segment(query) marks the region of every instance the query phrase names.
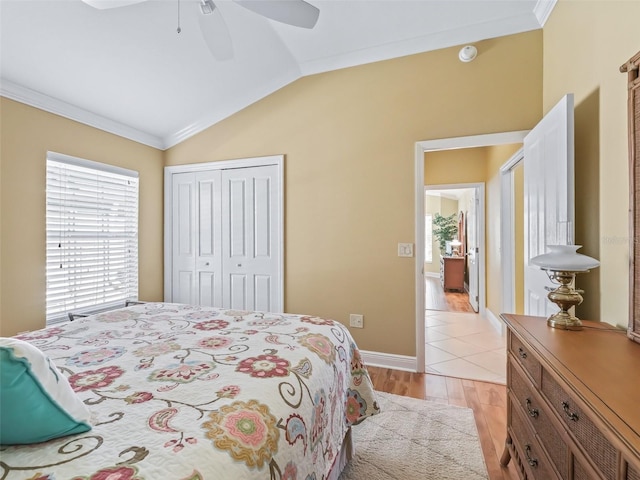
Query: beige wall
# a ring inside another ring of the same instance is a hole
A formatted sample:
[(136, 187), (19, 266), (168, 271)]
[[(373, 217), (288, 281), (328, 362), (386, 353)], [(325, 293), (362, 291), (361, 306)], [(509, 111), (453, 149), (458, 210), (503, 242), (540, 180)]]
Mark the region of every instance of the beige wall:
[(457, 47), (301, 78), (301, 79), (166, 152), (166, 165), (172, 165), (274, 154), (285, 154), (285, 252), (285, 309), (290, 312), (306, 312), (346, 322), (349, 313), (364, 313), (364, 329), (351, 330), (361, 349), (415, 356), (415, 307), (414, 260), (397, 257), (397, 242), (414, 242), (414, 154), (416, 141), (532, 128), (541, 116), (541, 31), (536, 31), (478, 43), (479, 57), (467, 65), (457, 59)]
[(45, 327), (45, 205), (46, 151), (52, 151), (137, 170), (140, 175), (139, 269), (140, 279), (139, 295), (142, 300), (162, 300), (163, 188), (163, 159), (160, 151), (2, 97), (0, 101), (0, 119), (2, 127), (0, 135), (0, 247), (0, 335), (7, 336), (23, 331)]
[(486, 181), (486, 152), (485, 148), (468, 148), (464, 149), (458, 149), (427, 152), (424, 155), (424, 183), (429, 186), (462, 184), (467, 183), (477, 183)]
[(584, 303), (577, 311), (579, 317), (599, 319), (615, 324), (626, 325), (628, 317), (628, 283), (629, 261), (628, 204), (627, 89), (626, 74), (619, 73), (619, 67), (639, 50), (638, 19), (640, 15), (640, 1), (579, 1), (559, 0), (544, 28), (543, 108), (546, 113), (565, 93), (573, 92), (575, 96), (576, 156), (576, 243), (584, 245), (581, 252), (600, 259), (602, 267), (578, 278), (578, 285), (586, 290)]

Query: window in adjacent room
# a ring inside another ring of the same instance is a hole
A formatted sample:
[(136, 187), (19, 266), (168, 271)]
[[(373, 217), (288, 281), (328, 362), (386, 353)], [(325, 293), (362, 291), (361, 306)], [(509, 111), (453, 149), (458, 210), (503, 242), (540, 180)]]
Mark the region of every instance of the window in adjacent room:
[(433, 259), (432, 257), (433, 235), (432, 214), (426, 214), (425, 217), (425, 263), (432, 263)]
[(47, 152), (46, 194), (46, 319), (48, 324), (67, 319), (67, 312), (84, 313), (122, 306), (127, 299), (138, 299), (138, 172), (55, 153)]

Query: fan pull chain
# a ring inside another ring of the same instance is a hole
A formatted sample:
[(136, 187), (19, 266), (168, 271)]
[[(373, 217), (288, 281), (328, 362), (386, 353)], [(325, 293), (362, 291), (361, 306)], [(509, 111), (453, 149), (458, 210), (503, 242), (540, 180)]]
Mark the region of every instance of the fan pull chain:
[(176, 30), (179, 35), (181, 33), (180, 18), (180, 0), (178, 0), (177, 3), (177, 30)]

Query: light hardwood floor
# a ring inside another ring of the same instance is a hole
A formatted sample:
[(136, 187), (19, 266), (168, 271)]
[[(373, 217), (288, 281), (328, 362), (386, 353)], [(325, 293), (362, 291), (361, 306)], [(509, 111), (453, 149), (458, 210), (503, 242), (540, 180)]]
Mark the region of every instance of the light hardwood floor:
[(516, 480), (518, 477), (512, 461), (506, 469), (500, 466), (499, 461), (503, 450), (506, 433), (506, 386), (497, 384), (428, 374), (421, 374), (376, 367), (367, 367), (375, 389), (381, 391), (399, 395), (469, 408), (473, 410), (485, 461), (490, 480)]
[(428, 276), (425, 279), (425, 306), (426, 310), (431, 310), (455, 312), (474, 312), (469, 302), (469, 297), (466, 292), (444, 291), (439, 278)]

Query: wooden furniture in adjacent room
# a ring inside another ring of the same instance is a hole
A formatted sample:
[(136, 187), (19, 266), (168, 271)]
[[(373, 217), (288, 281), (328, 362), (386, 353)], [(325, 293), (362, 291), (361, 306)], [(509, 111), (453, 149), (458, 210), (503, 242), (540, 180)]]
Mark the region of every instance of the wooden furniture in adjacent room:
[(451, 256), (453, 257), (441, 257), (440, 262), (440, 278), (442, 286), (444, 290), (457, 290), (464, 291), (465, 257), (461, 256), (457, 257)]
[(629, 340), (624, 331), (603, 323), (584, 321), (583, 331), (554, 330), (546, 325), (546, 318), (504, 314), (502, 318), (508, 326), (508, 360), (507, 381), (508, 399), (507, 440), (501, 463), (506, 466), (512, 457), (522, 479), (593, 479), (640, 480), (640, 345)]

